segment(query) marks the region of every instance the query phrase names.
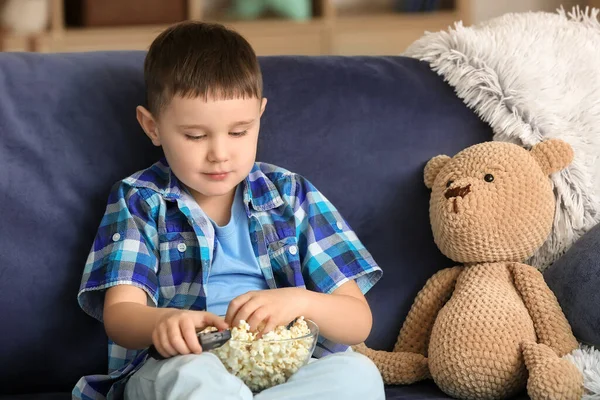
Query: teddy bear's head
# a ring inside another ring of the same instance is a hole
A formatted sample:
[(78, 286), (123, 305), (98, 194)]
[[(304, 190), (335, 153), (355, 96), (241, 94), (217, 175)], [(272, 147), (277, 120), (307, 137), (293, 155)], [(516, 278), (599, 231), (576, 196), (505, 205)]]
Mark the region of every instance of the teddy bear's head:
[(549, 175), (566, 167), (573, 159), (573, 149), (563, 141), (552, 139), (538, 144), (529, 151), (514, 144), (501, 142), (487, 142), (472, 146), (460, 152), (452, 158), (444, 155), (435, 157), (427, 163), (424, 173), (425, 185), (432, 190), (430, 205), (430, 218), (435, 242), (442, 252), (453, 261), (464, 263), (474, 263), (508, 261), (523, 261), (530, 257), (546, 240), (552, 228), (555, 208), (555, 200)]

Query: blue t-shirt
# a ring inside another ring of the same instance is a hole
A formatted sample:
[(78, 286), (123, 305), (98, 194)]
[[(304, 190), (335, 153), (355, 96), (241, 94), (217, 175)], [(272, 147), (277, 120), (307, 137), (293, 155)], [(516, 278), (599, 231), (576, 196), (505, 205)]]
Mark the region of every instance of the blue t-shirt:
[(238, 296), (250, 291), (259, 290), (265, 290), (269, 288), (253, 250), (249, 228), (249, 222), (243, 202), (243, 192), (238, 185), (231, 211), (231, 218), (227, 225), (221, 227), (211, 220), (215, 230), (215, 237), (214, 256), (208, 280), (206, 284), (207, 304), (207, 311), (220, 315), (226, 315), (229, 302)]

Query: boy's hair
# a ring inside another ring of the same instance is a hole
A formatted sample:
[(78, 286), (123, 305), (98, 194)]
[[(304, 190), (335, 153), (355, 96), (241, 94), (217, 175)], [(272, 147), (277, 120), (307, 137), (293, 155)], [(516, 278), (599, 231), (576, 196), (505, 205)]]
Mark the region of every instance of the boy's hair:
[(240, 34), (219, 24), (187, 21), (172, 26), (163, 31), (152, 43), (146, 56), (144, 64), (144, 75), (147, 94), (147, 101), (150, 112), (156, 117), (175, 95), (186, 97), (199, 97), (219, 99), (246, 98), (262, 98), (262, 77), (257, 57), (251, 46)]

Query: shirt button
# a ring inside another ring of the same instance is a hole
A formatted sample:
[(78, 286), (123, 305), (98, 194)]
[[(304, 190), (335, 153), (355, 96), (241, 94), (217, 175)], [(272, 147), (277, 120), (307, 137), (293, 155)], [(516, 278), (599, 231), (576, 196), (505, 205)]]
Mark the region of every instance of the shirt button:
[(179, 243), (177, 246), (178, 251), (181, 252), (185, 252), (187, 248), (186, 244), (184, 243)]
[(298, 248), (295, 246), (290, 246), (288, 250), (291, 255), (296, 255), (298, 251)]
[(115, 242), (119, 241), (121, 238), (121, 237), (120, 233), (115, 233), (114, 235), (113, 233), (112, 240)]
[(338, 221), (336, 225), (339, 230), (343, 230), (343, 225), (342, 223)]

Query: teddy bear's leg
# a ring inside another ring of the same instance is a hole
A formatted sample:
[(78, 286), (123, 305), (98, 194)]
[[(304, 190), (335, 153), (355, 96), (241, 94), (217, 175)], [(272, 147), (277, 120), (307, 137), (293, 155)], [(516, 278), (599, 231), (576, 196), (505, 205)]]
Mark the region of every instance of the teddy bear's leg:
[(583, 394), (583, 377), (581, 373), (574, 364), (567, 360), (561, 358), (549, 347), (543, 344), (532, 342), (522, 342), (521, 347), (523, 354), (525, 363), (529, 373), (527, 388), (528, 393), (532, 400), (580, 400)]
[(363, 344), (353, 346), (354, 350), (368, 357), (375, 363), (382, 375), (384, 382), (391, 385), (410, 384), (422, 380), (430, 378), (431, 376), (429, 371), (427, 358), (420, 354), (405, 352), (390, 352), (374, 350), (369, 348)]

